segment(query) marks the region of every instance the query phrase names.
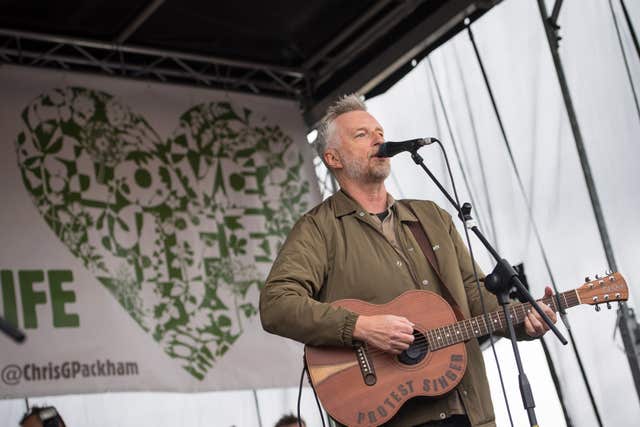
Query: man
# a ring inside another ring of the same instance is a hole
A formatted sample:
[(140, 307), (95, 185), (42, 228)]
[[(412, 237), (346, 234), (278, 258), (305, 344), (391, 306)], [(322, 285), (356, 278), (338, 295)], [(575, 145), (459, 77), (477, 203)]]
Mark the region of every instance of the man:
[[(317, 145), (319, 154), (340, 185), (340, 190), (302, 217), (293, 228), (274, 263), (260, 299), (261, 319), (265, 330), (312, 345), (351, 346), (358, 341), (393, 354), (399, 354), (413, 342), (413, 323), (408, 319), (390, 314), (369, 316), (359, 315), (343, 308), (333, 307), (329, 303), (338, 299), (353, 298), (377, 304), (386, 303), (407, 290), (423, 289), (442, 294), (444, 287), (458, 304), (464, 318), (482, 314), (481, 300), (474, 278), (471, 260), (449, 214), (430, 201), (396, 201), (387, 193), (384, 183), (390, 172), (390, 159), (375, 156), (384, 139), (383, 127), (367, 112), (364, 104), (355, 94), (342, 98), (329, 108), (320, 126)], [(419, 397), (407, 401), (386, 426), (496, 426), (481, 352), (476, 339), (466, 343), (468, 367), (457, 389), (438, 398)], [(417, 221), (426, 233), (438, 261), (438, 272), (427, 260), (409, 226)], [(536, 313), (529, 314), (519, 332), (521, 338), (542, 336), (547, 329)], [(488, 312), (497, 309), (497, 299), (482, 288), (483, 301)], [(555, 322), (555, 314), (546, 306), (547, 315)], [(544, 294), (551, 295), (548, 287)]]
[(277, 422), (274, 427), (300, 427), (301, 424), (302, 427), (306, 427), (306, 425), (303, 419), (301, 417), (299, 425), (298, 418), (292, 414), (286, 414), (281, 417)]
[(65, 427), (66, 425), (63, 420), (54, 407), (43, 407), (33, 406), (27, 414), (26, 413), (20, 422), (20, 427)]

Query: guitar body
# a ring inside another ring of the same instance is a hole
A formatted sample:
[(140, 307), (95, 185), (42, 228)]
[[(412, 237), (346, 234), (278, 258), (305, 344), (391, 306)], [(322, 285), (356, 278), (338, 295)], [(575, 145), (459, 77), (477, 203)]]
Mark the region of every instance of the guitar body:
[(429, 330), (455, 323), (456, 317), (451, 307), (441, 296), (429, 291), (416, 290), (406, 292), (387, 304), (377, 305), (351, 299), (337, 301), (332, 304), (363, 315), (391, 314), (405, 317), (414, 323), (414, 344), (399, 357), (365, 345), (358, 349), (339, 347), (305, 347), (305, 356), (311, 381), (325, 409), (336, 420), (348, 426), (377, 426), (390, 420), (408, 399), (418, 396), (438, 396), (453, 390), (461, 380), (467, 365), (466, 345), (462, 342), (433, 351), (429, 349), (425, 335)]
[[(305, 346), (305, 355), (311, 382), (327, 412), (336, 420), (348, 426), (377, 426), (390, 420), (408, 399), (418, 396), (438, 396), (453, 390), (461, 380), (467, 367), (467, 356), (464, 342), (506, 328), (506, 314), (501, 310), (457, 321), (453, 310), (443, 298), (431, 291), (413, 290), (404, 293), (387, 304), (375, 305), (352, 299), (336, 301), (332, 304), (363, 315), (391, 314), (405, 317), (414, 323), (414, 341), (408, 350), (397, 356), (364, 345), (357, 348)], [(539, 299), (555, 312), (582, 304), (595, 305), (598, 311), (601, 305), (611, 308), (611, 302), (622, 302), (628, 300), (628, 286), (620, 273), (607, 272), (605, 276), (596, 276), (595, 280), (589, 280), (577, 289)], [(509, 317), (515, 325), (521, 324), (533, 307), (528, 303), (518, 304), (509, 305)]]

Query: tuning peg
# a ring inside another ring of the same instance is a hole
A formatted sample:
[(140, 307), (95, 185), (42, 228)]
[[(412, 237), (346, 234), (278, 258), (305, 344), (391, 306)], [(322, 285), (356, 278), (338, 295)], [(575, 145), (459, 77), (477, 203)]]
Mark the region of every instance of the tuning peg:
[(611, 309), (611, 305), (610, 302), (607, 301), (606, 303), (607, 309)]
[(598, 273), (597, 275), (596, 273), (595, 278), (597, 280), (601, 279), (601, 277)]
[(595, 311), (598, 312), (602, 309), (600, 307), (599, 304), (596, 304), (595, 307)]
[(586, 276), (585, 278), (585, 282), (590, 282), (591, 280), (591, 276)]
[(605, 273), (607, 275), (612, 275), (613, 273), (614, 272), (610, 269), (607, 269)]

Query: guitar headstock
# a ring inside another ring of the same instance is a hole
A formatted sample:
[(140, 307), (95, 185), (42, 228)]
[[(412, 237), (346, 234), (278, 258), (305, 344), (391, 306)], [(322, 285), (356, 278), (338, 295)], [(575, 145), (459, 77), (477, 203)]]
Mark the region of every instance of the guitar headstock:
[(625, 280), (619, 272), (609, 272), (604, 276), (596, 275), (594, 281), (587, 277), (583, 285), (576, 289), (578, 295), (581, 303), (585, 304), (596, 305), (596, 310), (600, 310), (598, 304), (606, 303), (608, 308), (610, 308), (610, 302), (625, 301), (628, 299), (628, 288)]

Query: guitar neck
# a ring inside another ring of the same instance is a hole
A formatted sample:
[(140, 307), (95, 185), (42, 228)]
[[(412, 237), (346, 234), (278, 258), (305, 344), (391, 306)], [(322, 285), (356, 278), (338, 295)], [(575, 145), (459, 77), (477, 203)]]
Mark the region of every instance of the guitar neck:
[[(426, 336), (429, 343), (429, 347), (434, 350), (452, 345), (475, 338), (480, 337), (499, 330), (503, 330), (507, 328), (504, 310), (500, 309), (487, 314), (488, 315), (481, 315), (455, 323), (427, 331)], [(582, 304), (576, 290), (571, 290), (559, 294), (557, 299), (553, 297), (547, 297), (536, 301), (546, 304), (555, 312), (559, 311), (558, 301), (562, 309), (573, 307)], [(514, 326), (523, 323), (526, 315), (532, 308), (530, 303), (516, 303), (509, 305), (508, 312)]]

